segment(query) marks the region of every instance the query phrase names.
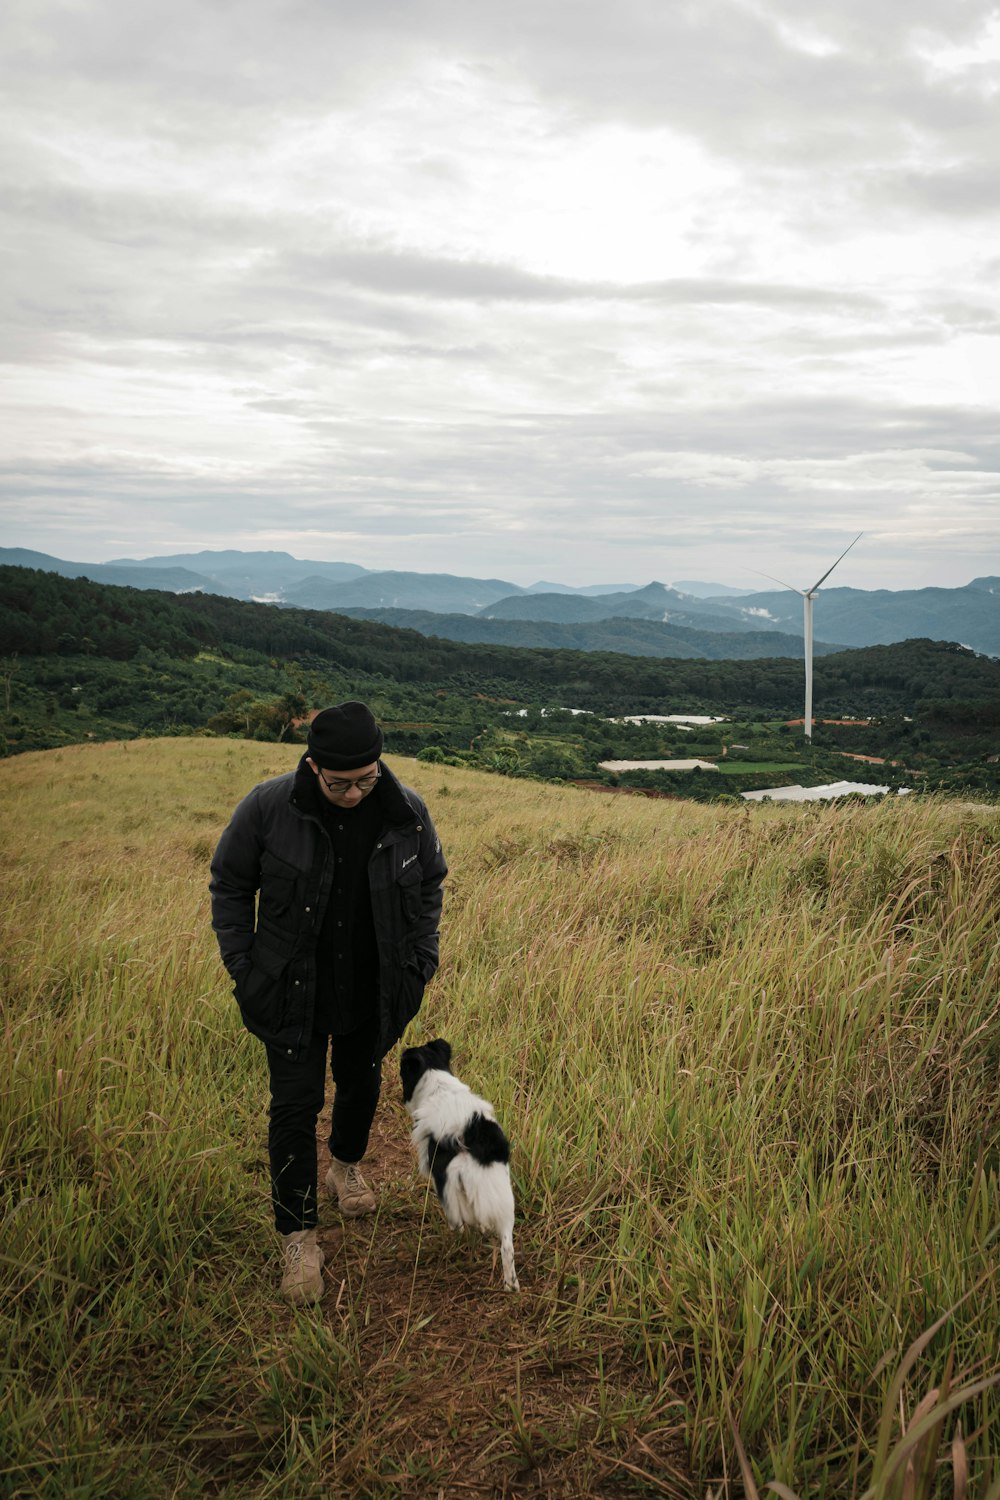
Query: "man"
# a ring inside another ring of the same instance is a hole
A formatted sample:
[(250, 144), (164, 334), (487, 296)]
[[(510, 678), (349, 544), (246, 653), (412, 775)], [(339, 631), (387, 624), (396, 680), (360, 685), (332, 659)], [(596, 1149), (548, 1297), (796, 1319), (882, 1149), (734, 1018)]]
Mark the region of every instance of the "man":
[(295, 771), (260, 784), (240, 802), (216, 849), (211, 868), (212, 922), (246, 1027), (266, 1044), (270, 1076), (269, 1154), (275, 1224), (284, 1241), (283, 1296), (295, 1303), (316, 1301), (321, 1295), (323, 1254), (317, 1242), (317, 1159), (315, 1125), (324, 1101), (328, 1056), (335, 1087), (329, 1143), (332, 1161), (324, 1183), (346, 1218), (374, 1212), (376, 1199), (359, 1172), (379, 1096), (381, 1063), (421, 1004), (424, 988), (438, 965), (438, 929), (446, 864), (425, 803), (380, 761), (384, 735), (364, 703), (347, 702), (318, 713), (309, 727), (307, 751)]

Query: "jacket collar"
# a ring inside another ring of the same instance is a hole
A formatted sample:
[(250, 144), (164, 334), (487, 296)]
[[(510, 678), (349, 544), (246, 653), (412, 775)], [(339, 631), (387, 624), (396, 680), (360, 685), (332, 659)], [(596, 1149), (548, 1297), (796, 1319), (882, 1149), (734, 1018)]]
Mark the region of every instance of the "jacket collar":
[[(381, 774), (377, 793), (384, 822), (392, 826), (404, 826), (413, 822), (419, 811), (408, 798), (407, 790), (384, 762), (380, 760)], [(294, 774), (289, 800), (292, 806), (301, 813), (308, 816), (317, 816), (322, 809), (321, 794), (315, 783), (315, 774), (307, 764), (307, 757), (303, 754)]]

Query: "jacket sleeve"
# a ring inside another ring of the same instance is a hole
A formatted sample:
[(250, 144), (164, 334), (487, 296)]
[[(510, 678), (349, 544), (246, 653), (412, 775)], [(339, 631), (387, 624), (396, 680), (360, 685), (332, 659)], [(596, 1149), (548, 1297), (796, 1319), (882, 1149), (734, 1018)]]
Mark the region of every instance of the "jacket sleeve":
[(439, 964), (439, 928), (443, 902), (443, 882), (447, 873), (447, 864), (442, 850), (441, 843), (425, 805), (421, 803), (420, 864), (423, 872), (421, 888), (421, 911), (416, 930), (416, 945), (425, 982), (432, 977)]
[(216, 934), (223, 963), (233, 979), (251, 962), (249, 955), (255, 931), (255, 899), (261, 880), (260, 861), (263, 848), (260, 809), (255, 788), (237, 807), (219, 842), (212, 860), (210, 885), (213, 928)]

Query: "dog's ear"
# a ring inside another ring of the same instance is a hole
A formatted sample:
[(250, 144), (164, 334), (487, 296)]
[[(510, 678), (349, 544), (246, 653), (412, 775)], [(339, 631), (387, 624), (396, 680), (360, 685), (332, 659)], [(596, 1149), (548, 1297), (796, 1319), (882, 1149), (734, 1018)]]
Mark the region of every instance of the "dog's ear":
[(404, 1104), (409, 1101), (420, 1078), (426, 1070), (424, 1063), (420, 1055), (420, 1049), (411, 1048), (403, 1051), (400, 1060), (400, 1073), (403, 1091)]
[(437, 1038), (427, 1044), (425, 1050), (433, 1056), (434, 1065), (444, 1070), (448, 1070), (452, 1055), (452, 1050), (448, 1041), (442, 1038)]

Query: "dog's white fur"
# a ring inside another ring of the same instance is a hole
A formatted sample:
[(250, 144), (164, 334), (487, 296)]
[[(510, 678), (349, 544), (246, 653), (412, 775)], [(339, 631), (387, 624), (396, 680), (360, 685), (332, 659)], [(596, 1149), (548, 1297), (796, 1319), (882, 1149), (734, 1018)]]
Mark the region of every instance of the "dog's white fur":
[(405, 1105), (414, 1123), (411, 1137), (421, 1175), (432, 1176), (431, 1154), (441, 1145), (459, 1148), (445, 1170), (441, 1202), (449, 1226), (460, 1231), (467, 1225), (495, 1235), (499, 1241), (504, 1283), (507, 1290), (520, 1290), (514, 1264), (513, 1235), (515, 1208), (508, 1163), (496, 1161), (484, 1163), (475, 1159), (463, 1145), (463, 1131), (475, 1114), (496, 1123), (494, 1107), (445, 1068), (430, 1066), (419, 1079)]

